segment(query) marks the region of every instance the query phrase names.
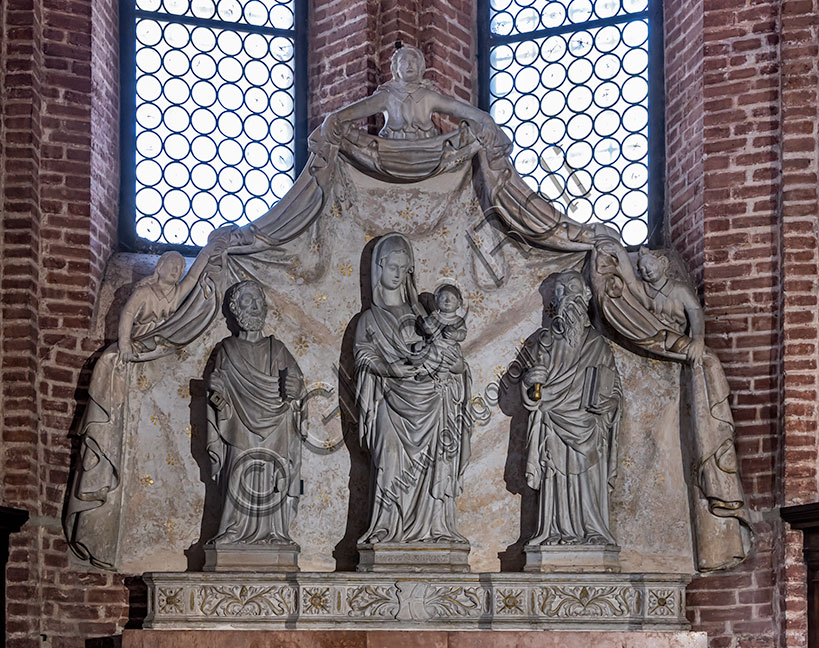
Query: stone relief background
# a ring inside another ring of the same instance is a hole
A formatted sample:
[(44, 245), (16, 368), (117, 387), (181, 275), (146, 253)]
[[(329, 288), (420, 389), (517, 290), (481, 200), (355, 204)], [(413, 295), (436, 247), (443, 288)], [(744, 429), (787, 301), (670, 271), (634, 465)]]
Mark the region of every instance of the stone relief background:
[[(391, 230), (409, 235), (416, 253), (416, 280), (419, 290), (430, 292), (444, 279), (456, 281), (469, 305), (464, 353), (470, 365), (477, 410), (483, 413), (473, 432), (473, 452), (459, 504), (459, 530), (472, 542), (471, 571), (519, 570), (523, 563), (522, 547), (535, 525), (535, 493), (525, 486), (522, 466), (527, 416), (519, 400), (518, 385), (506, 371), (524, 341), (542, 322), (542, 304), (538, 288), (546, 276), (582, 261), (582, 254), (554, 260), (541, 253), (506, 244), (492, 252), (503, 237), (484, 217), (469, 169), (406, 185), (384, 184), (345, 165), (318, 225), (301, 236), (292, 254), (243, 264), (266, 288), (269, 310), (265, 334), (273, 333), (294, 353), (315, 396), (309, 402), (308, 442), (302, 468), (304, 491), (291, 535), (301, 546), (301, 571), (351, 570), (356, 564), (355, 542), (367, 525), (367, 463), (359, 447), (351, 397), (343, 376), (352, 376), (352, 338), (356, 317), (366, 300), (372, 239)], [(213, 346), (229, 334), (223, 318), (218, 318), (204, 336), (175, 356), (135, 366), (128, 406), (121, 553), (122, 572), (200, 569), (204, 558), (199, 537), (211, 536), (216, 513), (202, 517), (212, 507), (205, 447), (205, 398), (203, 378)], [(612, 499), (612, 530), (621, 548), (622, 571), (693, 573), (689, 515), (680, 450), (679, 366), (641, 357), (612, 345), (626, 395), (618, 452), (618, 476)], [(119, 301), (131, 292), (133, 259), (109, 263), (100, 312), (110, 312), (99, 324), (111, 338)]]

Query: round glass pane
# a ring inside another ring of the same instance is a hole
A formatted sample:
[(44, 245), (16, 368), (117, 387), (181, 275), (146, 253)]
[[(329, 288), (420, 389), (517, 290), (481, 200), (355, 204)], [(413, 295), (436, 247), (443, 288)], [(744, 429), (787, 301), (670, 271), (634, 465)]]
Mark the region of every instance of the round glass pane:
[(236, 110), (244, 104), (244, 96), (241, 90), (237, 85), (230, 83), (225, 83), (220, 86), (218, 92), (218, 99), (220, 104), (227, 110)]
[(283, 5), (276, 5), (269, 10), (269, 20), (272, 27), (280, 29), (292, 29), (294, 22), (294, 14), (289, 8)]
[(544, 9), (542, 13), (542, 22), (544, 28), (560, 27), (566, 21), (566, 7), (560, 2), (550, 2)]
[(619, 202), (616, 197), (610, 194), (603, 194), (595, 200), (594, 207), (594, 213), (597, 218), (602, 221), (608, 221), (610, 220), (619, 214)]
[(195, 103), (199, 106), (207, 107), (211, 106), (216, 102), (217, 96), (216, 90), (212, 83), (205, 81), (197, 81), (192, 88), (192, 97)]
[(166, 183), (172, 187), (181, 188), (188, 184), (190, 177), (190, 173), (185, 165), (180, 162), (172, 162), (165, 166), (163, 175)]
[(648, 201), (646, 193), (639, 191), (631, 191), (626, 193), (621, 202), (623, 213), (627, 216), (634, 218), (642, 216), (647, 212), (648, 205)]
[(227, 222), (234, 222), (243, 217), (243, 205), (241, 200), (235, 195), (225, 195), (219, 201), (218, 212), (223, 219)]
[(155, 158), (162, 150), (162, 141), (158, 135), (151, 131), (146, 131), (138, 135), (136, 139), (136, 149), (139, 155), (145, 158)]
[(195, 28), (192, 32), (191, 39), (194, 46), (199, 52), (210, 52), (216, 47), (216, 37), (212, 29), (200, 26)]
[(490, 21), (490, 30), (493, 34), (502, 35), (506, 35), (510, 34), (514, 26), (514, 21), (511, 15), (506, 12), (499, 12), (492, 17)]
[(577, 59), (569, 67), (568, 72), (568, 76), (571, 82), (577, 85), (585, 83), (591, 78), (593, 70), (592, 63), (587, 59)]
[(622, 227), (622, 237), (623, 241), (626, 245), (633, 246), (644, 244), (648, 235), (648, 228), (645, 222), (641, 220), (631, 220)]
[(183, 221), (179, 219), (170, 219), (163, 225), (163, 233), (164, 237), (169, 243), (178, 244), (184, 244), (188, 237), (189, 232), (187, 224)]
[(223, 140), (218, 147), (218, 155), (219, 157), (225, 165), (237, 165), (243, 158), (243, 154), (242, 147), (234, 140)]
[(269, 161), (268, 151), (260, 142), (251, 142), (243, 150), (245, 160), (251, 167), (258, 168), (264, 167)]
[(577, 169), (582, 168), (589, 164), (592, 158), (592, 147), (586, 142), (576, 142), (567, 149), (566, 156), (567, 164), (573, 169)]
[(574, 220), (581, 223), (589, 222), (593, 214), (592, 203), (586, 198), (576, 198), (568, 205), (568, 215)]
[(648, 149), (648, 145), (647, 138), (642, 134), (635, 133), (628, 136), (623, 140), (622, 148), (624, 157), (630, 161), (637, 161), (641, 160), (647, 155)]
[(577, 140), (585, 139), (591, 133), (593, 124), (592, 119), (586, 114), (582, 113), (573, 116), (569, 121), (567, 125), (567, 132), (570, 138)]
[(524, 148), (530, 147), (538, 140), (539, 130), (535, 122), (528, 121), (520, 124), (515, 131), (515, 142), (519, 147)]
[(293, 152), (289, 147), (281, 146), (275, 146), (270, 153), (270, 160), (276, 169), (281, 172), (286, 172), (293, 168), (294, 164), (294, 157)]
[(268, 96), (261, 88), (253, 87), (245, 91), (243, 101), (245, 106), (253, 113), (262, 113), (268, 108)]
[(555, 89), (561, 86), (566, 77), (566, 69), (560, 63), (554, 63), (546, 66), (541, 75), (541, 82), (546, 88)]
[(522, 67), (515, 77), (515, 87), (517, 91), (523, 94), (531, 92), (537, 88), (539, 84), (540, 76), (537, 69), (531, 66)]
[(151, 217), (139, 217), (136, 222), (136, 233), (138, 237), (153, 242), (157, 241), (160, 237), (162, 233), (162, 229), (159, 221)]
[[(244, 132), (251, 140), (260, 141), (266, 138), (268, 134), (268, 124), (266, 120), (257, 114), (252, 114), (244, 121)], [(274, 123), (277, 127), (280, 126), (280, 120), (276, 120)]]
[(136, 27), (136, 37), (139, 42), (149, 47), (153, 47), (160, 43), (162, 39), (162, 30), (160, 26), (156, 21), (150, 20), (138, 20)]
[(631, 163), (623, 170), (622, 177), (622, 181), (625, 186), (631, 189), (636, 189), (641, 188), (647, 185), (648, 177), (648, 171), (646, 165), (639, 163)]
[(521, 120), (531, 120), (539, 113), (540, 103), (536, 96), (532, 94), (525, 94), (516, 101), (514, 108), (516, 117)]
[(200, 218), (209, 219), (216, 215), (217, 211), (217, 201), (211, 193), (197, 193), (192, 200), (192, 208), (194, 213)]
[(595, 173), (593, 182), (595, 189), (602, 193), (611, 192), (615, 190), (620, 183), (620, 174), (614, 167), (606, 166), (601, 168)]
[(180, 134), (174, 133), (167, 137), (164, 142), (164, 149), (166, 154), (172, 159), (177, 160), (181, 160), (187, 157), (190, 151), (190, 145), (187, 138)]
[(591, 52), (594, 40), (589, 32), (583, 31), (575, 33), (570, 37), (568, 47), (571, 54), (575, 57), (585, 57)]
[[(193, 185), (204, 191), (210, 190), (216, 185), (217, 179), (216, 172), (210, 165), (204, 164), (198, 164), (191, 170), (191, 177)], [(203, 214), (199, 213), (194, 202), (194, 211), (198, 216), (203, 217)]]
[(162, 65), (162, 61), (160, 55), (155, 49), (149, 48), (140, 48), (136, 53), (136, 64), (139, 69), (140, 70), (148, 74), (152, 74), (158, 71)]
[(135, 204), (137, 210), (143, 214), (148, 215), (153, 215), (159, 212), (162, 207), (162, 195), (155, 189), (148, 187), (140, 190), (136, 193)]
[(620, 97), (620, 89), (614, 82), (608, 81), (597, 86), (594, 91), (594, 103), (601, 108), (608, 108), (616, 104)]
[(212, 139), (202, 136), (198, 136), (193, 141), (191, 145), (191, 150), (194, 157), (201, 162), (210, 162), (217, 156), (217, 148)]
[(198, 220), (190, 229), (190, 234), (193, 244), (199, 246), (206, 246), (208, 239), (208, 237), (213, 230), (214, 232), (214, 225), (204, 220)]
[(547, 62), (551, 63), (559, 61), (566, 54), (566, 42), (562, 36), (549, 36), (541, 45), (541, 57)]
[(513, 51), (508, 45), (502, 45), (491, 49), (490, 57), (490, 66), (495, 70), (501, 71), (509, 67), (514, 59)]
[(581, 86), (576, 86), (569, 92), (567, 100), (569, 109), (575, 112), (585, 112), (591, 105), (593, 96), (591, 91), (588, 86), (583, 85)]
[(648, 122), (648, 111), (644, 106), (638, 105), (629, 107), (624, 113), (622, 120), (624, 128), (631, 132), (637, 132), (647, 128)]
[(558, 143), (562, 140), (566, 133), (566, 127), (564, 122), (560, 119), (556, 118), (552, 118), (544, 122), (540, 130), (543, 141), (547, 143)]
[(181, 217), (187, 214), (190, 209), (190, 200), (185, 192), (178, 189), (173, 189), (165, 194), (163, 205), (166, 212), (172, 216)]
[(600, 112), (594, 119), (594, 129), (596, 133), (602, 137), (607, 137), (612, 135), (617, 132), (620, 127), (620, 116), (616, 111), (609, 109)]
[(159, 164), (152, 160), (142, 160), (136, 167), (136, 179), (139, 184), (146, 186), (151, 186), (156, 184), (162, 179), (162, 169)]
[(612, 164), (620, 155), (620, 143), (616, 140), (612, 138), (603, 138), (594, 146), (594, 158), (599, 164), (604, 165)]
[(566, 98), (563, 93), (557, 90), (553, 90), (546, 93), (541, 100), (541, 110), (545, 116), (556, 116), (562, 113), (566, 105)]
[(589, 20), (591, 18), (592, 10), (592, 6), (590, 0), (571, 0), (573, 1), (569, 4), (568, 13), (569, 20), (575, 24)]
[(294, 100), (288, 91), (275, 91), (270, 97), (269, 103), (270, 107), (277, 116), (282, 117), (286, 117), (290, 115), (294, 112)]
[(147, 103), (143, 103), (138, 106), (136, 110), (136, 120), (139, 125), (146, 129), (150, 130), (156, 128), (161, 123), (162, 115), (160, 110), (155, 104)]

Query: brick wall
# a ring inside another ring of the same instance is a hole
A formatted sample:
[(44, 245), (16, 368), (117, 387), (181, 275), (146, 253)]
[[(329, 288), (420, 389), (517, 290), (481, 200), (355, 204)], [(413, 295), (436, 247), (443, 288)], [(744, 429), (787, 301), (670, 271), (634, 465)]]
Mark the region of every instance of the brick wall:
[(702, 3), (685, 0), (671, 0), (664, 5), (665, 19), (666, 142), (667, 160), (666, 201), (666, 234), (673, 242), (694, 275), (695, 282), (701, 289), (703, 261), (703, 104), (703, 67)]
[[(782, 505), (792, 505), (816, 501), (819, 497), (817, 490), (817, 421), (817, 362), (819, 358), (819, 310), (817, 301), (819, 273), (819, 246), (816, 239), (819, 226), (819, 202), (817, 191), (819, 179), (819, 4), (816, 0), (784, 0), (780, 10), (781, 37), (780, 48), (781, 82), (780, 86), (782, 178), (780, 247), (781, 251), (782, 315), (783, 345), (780, 396), (784, 422), (782, 429)], [(806, 606), (804, 584), (806, 576), (801, 554), (802, 532), (788, 531), (785, 536), (785, 554), (779, 577), (782, 602), (782, 636), (787, 646), (806, 646), (805, 628)]]
[(24, 0), (2, 4), (2, 105), (2, 261), (0, 281), (4, 295), (0, 328), (3, 429), (2, 503), (29, 510), (32, 519), (21, 534), (12, 537), (8, 575), (8, 647), (85, 645), (81, 638), (115, 633), (127, 596), (120, 578), (70, 566), (59, 524), (70, 455), (69, 431), (81, 405), (86, 382), (81, 369), (102, 340), (87, 340), (95, 297), (105, 264), (115, 244), (117, 192), (118, 133), (116, 3), (88, 1), (58, 3)]
[(731, 388), (738, 451), (744, 486), (756, 522), (757, 548), (748, 562), (732, 573), (699, 579), (690, 585), (689, 615), (696, 629), (708, 630), (711, 646), (805, 646), (806, 610), (800, 533), (786, 532), (778, 518), (778, 506), (817, 500), (817, 418), (817, 196), (817, 4), (812, 2), (720, 0), (700, 3), (666, 2), (669, 239), (684, 255), (705, 299), (707, 340), (722, 359)]

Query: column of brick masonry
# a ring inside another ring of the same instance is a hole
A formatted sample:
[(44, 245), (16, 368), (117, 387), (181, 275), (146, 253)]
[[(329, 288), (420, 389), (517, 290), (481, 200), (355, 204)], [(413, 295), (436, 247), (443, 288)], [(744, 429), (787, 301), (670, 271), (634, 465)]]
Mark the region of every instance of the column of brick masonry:
[(378, 37), (379, 41), (378, 50), (379, 73), (378, 82), (383, 83), (391, 78), (390, 64), (396, 41), (401, 41), (405, 44), (421, 48), (419, 25), (421, 14), (421, 0), (381, 0), (378, 4), (378, 19), (379, 28)]
[[(689, 588), (689, 615), (695, 629), (708, 631), (712, 648), (743, 645), (774, 646), (779, 638), (775, 598), (776, 573), (782, 558), (780, 547), (781, 528), (775, 512), (778, 462), (780, 329), (779, 222), (777, 203), (779, 193), (778, 4), (775, 0), (751, 3), (740, 0), (719, 0), (702, 4), (702, 149), (703, 155), (702, 206), (702, 271), (692, 267), (695, 276), (701, 276), (706, 316), (707, 342), (721, 358), (732, 392), (731, 404), (736, 424), (737, 450), (747, 499), (755, 516), (756, 548), (747, 562), (728, 574), (711, 575), (694, 581)], [(690, 250), (684, 227), (675, 232), (684, 238), (676, 241), (673, 221), (671, 243)], [(700, 199), (695, 192), (688, 199), (694, 212)], [(674, 174), (686, 173), (685, 167), (678, 167)], [(670, 187), (679, 178), (670, 176)], [(699, 255), (687, 253), (690, 261)], [(672, 190), (670, 201), (679, 196)]]
[[(3, 504), (27, 510), (35, 520), (40, 515), (38, 470), (39, 450), (37, 431), (39, 408), (36, 390), (38, 363), (39, 244), (41, 220), (38, 170), (41, 151), (42, 14), (39, 0), (10, 0), (0, 5), (0, 22), (3, 31), (0, 64), (2, 95), (2, 194), (0, 258), (0, 290), (2, 294), (0, 326), (0, 411), (2, 418), (0, 465)], [(12, 536), (7, 574), (7, 630), (6, 645), (10, 648), (33, 648), (39, 645), (39, 531), (30, 521), (20, 533)]]
[[(477, 3), (470, 0), (420, 0), (419, 42), (424, 52), (428, 68), (427, 76), (443, 93), (472, 104), (477, 105), (477, 50), (476, 9)], [(452, 120), (444, 118), (440, 122), (443, 130), (451, 130), (459, 125)]]
[[(72, 564), (59, 526), (70, 458), (69, 429), (84, 400), (83, 366), (103, 340), (88, 340), (94, 298), (115, 238), (117, 167), (118, 102), (116, 80), (117, 25), (114, 4), (100, 2), (95, 10), (109, 16), (96, 27), (112, 60), (100, 56), (98, 62), (103, 68), (92, 96), (92, 15), (90, 1), (47, 6), (15, 1), (5, 7), (4, 87), (10, 90), (4, 108), (4, 201), (3, 278), (3, 384), (4, 502), (33, 511), (27, 533), (15, 537), (10, 557), (8, 611), (11, 646), (83, 646), (86, 637), (115, 633), (127, 600), (120, 579)], [(96, 151), (92, 151), (92, 105), (95, 99), (108, 105), (95, 113)], [(21, 315), (27, 308), (26, 345), (22, 345)], [(95, 166), (98, 178), (90, 179)]]
[(664, 35), (666, 100), (666, 183), (665, 228), (670, 239), (681, 254), (693, 276), (698, 289), (702, 289), (703, 249), (703, 36), (702, 30), (703, 3), (686, 0), (667, 0), (664, 4), (665, 31)]
[(378, 45), (377, 30), (378, 0), (317, 0), (311, 2), (308, 30), (308, 118), (310, 130), (318, 126), (328, 113), (354, 101), (369, 95), (378, 83)]
[[(783, 506), (817, 501), (817, 462), (819, 458), (817, 451), (817, 378), (819, 311), (817, 300), (819, 268), (819, 252), (817, 244), (819, 161), (817, 154), (819, 142), (819, 4), (816, 0), (785, 0), (781, 6), (781, 34), (782, 194), (781, 199), (782, 221), (781, 241), (782, 257), (784, 353), (782, 367), (782, 386), (784, 429), (783, 468)], [(806, 646), (806, 575), (802, 552), (801, 532), (789, 531), (786, 535), (786, 558), (783, 564), (782, 589), (784, 616), (784, 638), (787, 646)]]

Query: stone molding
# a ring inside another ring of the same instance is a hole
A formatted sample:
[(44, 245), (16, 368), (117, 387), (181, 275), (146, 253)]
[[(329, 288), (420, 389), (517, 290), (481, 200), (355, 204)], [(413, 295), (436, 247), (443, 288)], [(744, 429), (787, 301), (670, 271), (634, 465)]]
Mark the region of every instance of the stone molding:
[(192, 573), (148, 573), (144, 576), (148, 589), (148, 614), (143, 625), (147, 629), (333, 629), (444, 629), (448, 630), (493, 629), (646, 630), (670, 631), (690, 629), (685, 616), (685, 587), (690, 579), (687, 575), (486, 573), (466, 574), (314, 572), (294, 574)]

